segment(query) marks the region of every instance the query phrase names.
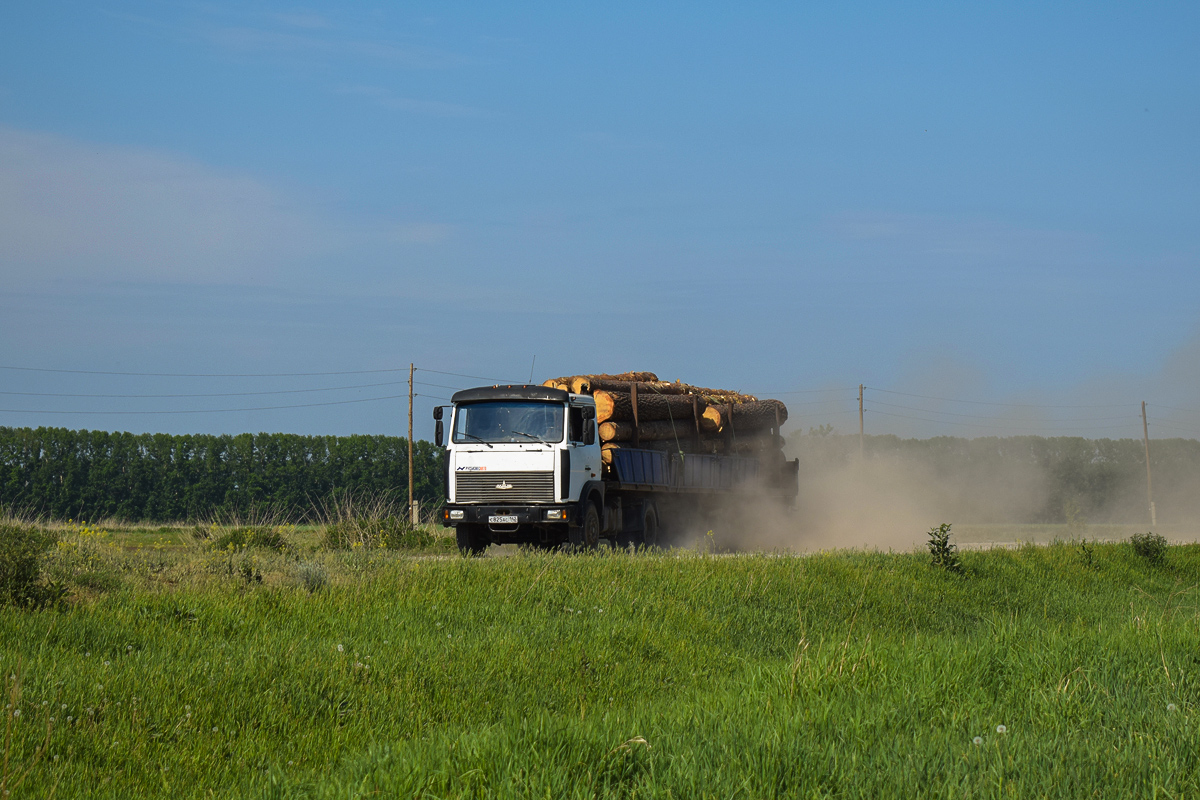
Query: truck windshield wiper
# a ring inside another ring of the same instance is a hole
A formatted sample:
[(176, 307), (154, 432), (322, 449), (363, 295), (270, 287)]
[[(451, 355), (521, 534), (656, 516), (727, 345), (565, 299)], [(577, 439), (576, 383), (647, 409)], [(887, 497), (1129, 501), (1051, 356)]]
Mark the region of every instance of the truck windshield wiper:
[(543, 440), (539, 437), (522, 431), (513, 430), (509, 432), (516, 435), (525, 436), (539, 443), (549, 445), (548, 443)]
[(480, 442), (484, 444), (490, 448), (494, 448), (492, 444), (484, 439), (476, 435), (469, 433), (465, 432), (461, 432), (457, 435), (472, 439)]

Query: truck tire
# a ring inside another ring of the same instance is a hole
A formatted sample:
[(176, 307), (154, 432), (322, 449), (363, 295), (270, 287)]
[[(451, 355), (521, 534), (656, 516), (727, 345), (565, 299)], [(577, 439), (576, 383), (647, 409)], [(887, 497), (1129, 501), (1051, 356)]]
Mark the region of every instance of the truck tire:
[(572, 548), (577, 551), (588, 551), (597, 549), (599, 542), (601, 527), (599, 511), (594, 504), (589, 502), (586, 507), (580, 526), (572, 526), (569, 530), (569, 537)]
[(652, 504), (646, 502), (643, 512), (641, 540), (646, 549), (658, 548), (659, 544), (660, 533), (656, 510)]
[(481, 525), (473, 524), (461, 524), (456, 527), (456, 541), (461, 554), (468, 556), (476, 556), (481, 555), (490, 543)]

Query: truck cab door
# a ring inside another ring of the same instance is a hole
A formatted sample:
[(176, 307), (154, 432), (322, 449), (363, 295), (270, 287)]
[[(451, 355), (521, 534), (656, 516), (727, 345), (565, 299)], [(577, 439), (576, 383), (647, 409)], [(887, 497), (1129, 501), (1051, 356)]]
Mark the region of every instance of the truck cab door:
[[(571, 404), (568, 410), (568, 446), (571, 452), (570, 461), (570, 500), (578, 499), (585, 483), (599, 479), (601, 474), (601, 449), (595, 433), (594, 408)], [(593, 432), (593, 441), (589, 445), (585, 440), (585, 431), (588, 427)], [(586, 407), (591, 413), (592, 418), (590, 426), (585, 425)]]

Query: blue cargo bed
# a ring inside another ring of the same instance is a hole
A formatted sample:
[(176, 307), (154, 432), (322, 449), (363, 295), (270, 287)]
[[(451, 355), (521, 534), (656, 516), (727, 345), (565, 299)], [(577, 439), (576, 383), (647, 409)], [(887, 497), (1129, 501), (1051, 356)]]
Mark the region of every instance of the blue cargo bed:
[(671, 453), (653, 450), (623, 448), (613, 450), (612, 470), (618, 483), (627, 488), (686, 492), (701, 491), (729, 491), (759, 476), (759, 462), (755, 459), (731, 456)]

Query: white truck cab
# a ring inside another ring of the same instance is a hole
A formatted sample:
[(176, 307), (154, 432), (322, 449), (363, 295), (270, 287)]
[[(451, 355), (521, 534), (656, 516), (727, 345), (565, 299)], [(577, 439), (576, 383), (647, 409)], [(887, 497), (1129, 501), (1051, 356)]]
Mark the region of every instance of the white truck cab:
[(448, 437), (442, 423), (443, 408), (435, 409), (437, 444), (447, 438), (447, 503), (443, 511), (443, 524), (455, 526), (460, 549), (477, 553), (491, 543), (519, 543), (551, 547), (570, 541), (572, 529), (582, 529), (593, 507), (597, 524), (603, 505), (601, 448), (597, 440), (593, 398), (543, 386), (515, 385), (468, 389), (453, 394)]

